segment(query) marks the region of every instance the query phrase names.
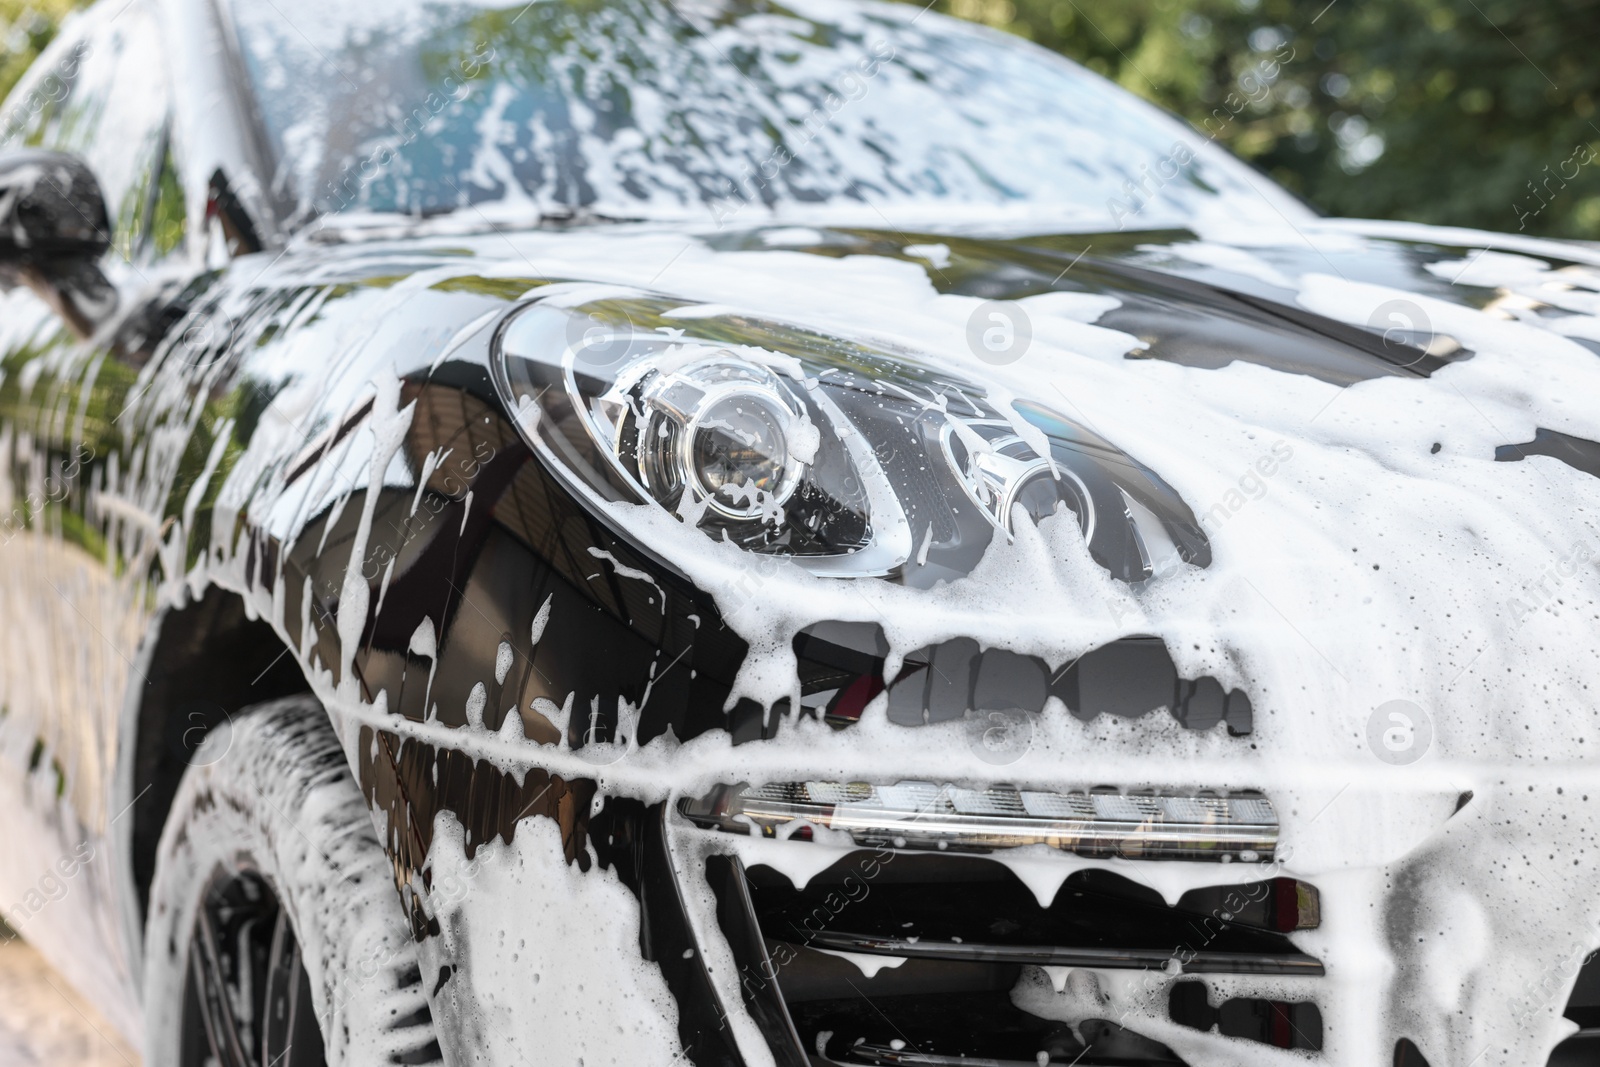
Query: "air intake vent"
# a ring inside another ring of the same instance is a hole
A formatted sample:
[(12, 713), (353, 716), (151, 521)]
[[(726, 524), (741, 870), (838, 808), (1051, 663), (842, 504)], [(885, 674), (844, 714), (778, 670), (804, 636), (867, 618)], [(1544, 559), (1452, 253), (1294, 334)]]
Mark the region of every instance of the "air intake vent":
[(1169, 998), (1169, 1013), (1174, 1022), (1203, 1031), (1216, 1030), (1225, 1036), (1242, 1038), (1281, 1048), (1320, 1051), (1322, 1047), (1322, 1021), (1319, 1009), (1312, 1003), (1281, 1002), (1261, 999), (1233, 998), (1213, 1008), (1204, 982), (1187, 981), (1173, 985)]
[[(1580, 1030), (1557, 1046), (1548, 1062), (1548, 1067), (1585, 1067), (1600, 1062), (1600, 953), (1591, 953), (1581, 963), (1563, 1016), (1579, 1025)], [(1548, 999), (1555, 997), (1571, 972), (1562, 968), (1553, 968), (1544, 977), (1545, 987), (1538, 989), (1538, 996)]]
[(1086, 869), (1068, 877), (1048, 908), (1001, 863), (976, 856), (909, 854), (883, 848), (849, 853), (800, 889), (771, 867), (744, 868), (729, 856), (709, 859), (708, 872), (720, 903), (720, 917), (741, 968), (744, 995), (784, 1067), (833, 1063), (930, 1067), (1177, 1065), (1183, 1062), (1163, 1045), (1116, 1025), (1111, 1012), (1073, 1027), (1049, 1017), (1058, 982), (1071, 980), (1074, 1004), (1102, 994), (1091, 971), (1061, 968), (1136, 969), (1203, 974), (1322, 975), (1321, 962), (1299, 951), (1280, 929), (1294, 929), (1315, 912), (1315, 889), (1287, 879), (1195, 891), (1170, 908), (1156, 893), (1108, 872)]
[(1042, 713), (1050, 696), (1059, 699), (1072, 715), (1087, 722), (1102, 714), (1132, 719), (1156, 712), (1169, 713), (1187, 729), (1212, 730), (1222, 722), (1235, 738), (1252, 732), (1253, 714), (1247, 695), (1241, 690), (1226, 691), (1214, 677), (1183, 678), (1160, 638), (1126, 637), (1092, 650), (1056, 670), (1041, 660), (998, 649), (982, 649), (972, 638), (960, 638), (908, 653), (892, 678), (884, 675), (889, 646), (881, 628), (874, 624), (830, 622), (809, 626), (794, 639), (801, 689), (800, 706), (843, 729), (857, 722), (870, 702), (887, 690), (886, 713), (891, 722), (910, 727), (961, 720), (969, 715), (994, 710), (1012, 710), (1025, 715)]

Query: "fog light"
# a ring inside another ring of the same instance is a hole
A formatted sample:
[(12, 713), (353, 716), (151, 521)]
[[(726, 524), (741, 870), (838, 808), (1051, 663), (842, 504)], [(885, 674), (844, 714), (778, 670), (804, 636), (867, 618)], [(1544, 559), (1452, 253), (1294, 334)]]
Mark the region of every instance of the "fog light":
[(679, 800), (679, 812), (701, 827), (748, 834), (753, 826), (765, 837), (794, 836), (806, 825), (847, 833), (859, 845), (978, 852), (1040, 844), (1086, 856), (1219, 861), (1268, 862), (1274, 857), (1279, 827), (1271, 802), (1256, 793), (1135, 794), (1097, 791), (1064, 793), (1023, 790), (1004, 785), (978, 790), (911, 780), (881, 787), (865, 783), (795, 782), (759, 786), (721, 785), (702, 798)]

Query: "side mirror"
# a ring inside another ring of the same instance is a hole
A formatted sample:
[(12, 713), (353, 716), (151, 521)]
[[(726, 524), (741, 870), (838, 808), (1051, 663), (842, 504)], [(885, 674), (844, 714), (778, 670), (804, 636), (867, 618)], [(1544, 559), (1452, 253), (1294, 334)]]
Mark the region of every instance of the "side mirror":
[(110, 248), (108, 215), (100, 186), (84, 161), (67, 153), (31, 149), (0, 153), (0, 261), (9, 264), (20, 260), (72, 256), (97, 258)]
[(115, 291), (100, 270), (97, 262), (111, 245), (107, 208), (99, 184), (84, 161), (70, 154), (34, 149), (0, 152), (0, 281), (26, 285), (44, 299), (80, 337), (87, 337), (114, 313), (117, 304)]

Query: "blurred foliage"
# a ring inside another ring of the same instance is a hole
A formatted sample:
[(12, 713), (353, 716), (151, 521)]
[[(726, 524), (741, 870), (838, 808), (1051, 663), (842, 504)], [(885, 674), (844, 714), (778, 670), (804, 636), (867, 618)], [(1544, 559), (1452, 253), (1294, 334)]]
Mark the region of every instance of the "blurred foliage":
[[(1600, 67), (1589, 52), (1600, 40), (1600, 0), (1311, 0), (935, 0), (934, 9), (1021, 36), (1063, 53), (1169, 110), (1326, 212), (1600, 239)], [(73, 0), (0, 0), (0, 92), (8, 89), (40, 50)]]
[(73, 0), (0, 0), (0, 97), (8, 92), (54, 35), (61, 18), (70, 10), (81, 5)]
[(1346, 216), (1393, 218), (1592, 239), (1600, 237), (1600, 70), (1590, 50), (1600, 38), (1600, 0), (1311, 0), (937, 0), (935, 9), (997, 27), (1061, 52), (1172, 111), (1325, 212)]

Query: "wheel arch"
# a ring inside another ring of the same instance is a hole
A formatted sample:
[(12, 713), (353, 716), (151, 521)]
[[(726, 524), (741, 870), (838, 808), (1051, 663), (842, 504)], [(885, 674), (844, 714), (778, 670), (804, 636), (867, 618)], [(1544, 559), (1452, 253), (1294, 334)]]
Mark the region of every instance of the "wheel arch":
[(267, 621), (251, 617), (241, 596), (212, 585), (202, 596), (158, 616), (152, 642), (141, 665), (144, 677), (128, 714), (117, 807), (127, 814), (112, 817), (127, 824), (111, 828), (120, 834), (129, 889), (128, 914), (134, 938), (142, 938), (158, 845), (182, 776), (202, 741), (241, 708), (312, 690), (297, 661)]

